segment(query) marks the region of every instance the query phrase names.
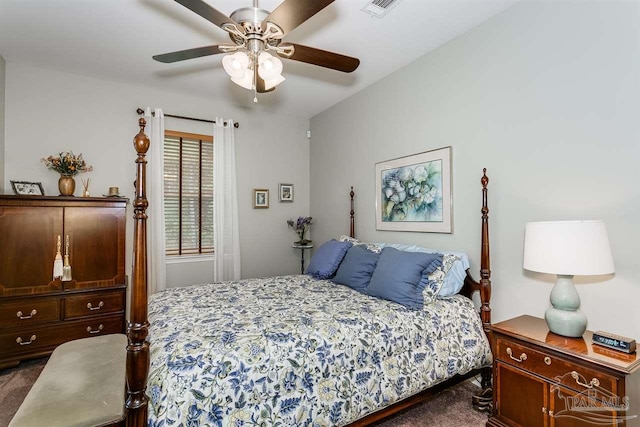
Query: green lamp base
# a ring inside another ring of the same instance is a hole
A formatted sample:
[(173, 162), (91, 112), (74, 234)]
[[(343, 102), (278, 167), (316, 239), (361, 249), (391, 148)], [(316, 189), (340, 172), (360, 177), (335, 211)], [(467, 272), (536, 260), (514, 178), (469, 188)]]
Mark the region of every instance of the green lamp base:
[(580, 311), (566, 311), (557, 309), (553, 307), (549, 307), (545, 313), (545, 319), (550, 331), (556, 334), (567, 337), (582, 337), (586, 329), (587, 323), (587, 317)]
[(587, 323), (587, 318), (579, 309), (580, 303), (580, 299), (572, 280), (573, 275), (558, 275), (556, 283), (552, 290), (550, 298), (552, 306), (547, 309), (545, 313), (545, 319), (550, 331), (556, 334), (568, 337), (582, 337), (586, 329)]

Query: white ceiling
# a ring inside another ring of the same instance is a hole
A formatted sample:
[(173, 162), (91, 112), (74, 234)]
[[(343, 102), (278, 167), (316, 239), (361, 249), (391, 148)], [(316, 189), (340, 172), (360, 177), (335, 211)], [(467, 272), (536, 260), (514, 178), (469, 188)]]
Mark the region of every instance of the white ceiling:
[[(221, 65), (221, 54), (172, 64), (162, 64), (151, 59), (152, 55), (196, 47), (230, 42), (226, 32), (172, 0), (0, 0), (0, 54), (8, 63), (17, 62), (110, 80), (147, 85), (200, 96), (221, 98), (236, 105), (253, 108), (253, 93), (231, 83)], [(360, 58), (361, 64), (355, 72), (348, 74), (290, 60), (283, 60), (285, 81), (274, 92), (258, 95), (260, 107), (274, 112), (309, 118), (397, 70), (509, 7), (520, 0), (401, 0), (383, 19), (372, 17), (361, 10), (368, 0), (337, 0), (287, 35), (284, 40)], [(206, 0), (212, 6), (229, 16), (235, 9), (252, 5), (252, 0)], [(265, 10), (274, 10), (282, 0), (261, 0), (258, 5)]]

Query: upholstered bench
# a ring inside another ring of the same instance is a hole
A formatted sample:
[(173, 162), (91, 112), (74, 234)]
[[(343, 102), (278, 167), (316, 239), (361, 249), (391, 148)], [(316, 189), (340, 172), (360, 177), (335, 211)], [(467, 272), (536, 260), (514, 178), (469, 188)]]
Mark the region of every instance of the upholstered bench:
[(110, 425), (122, 421), (124, 417), (126, 354), (127, 337), (121, 333), (75, 340), (65, 343), (55, 349), (40, 376), (35, 383), (9, 425), (9, 427), (81, 427)]

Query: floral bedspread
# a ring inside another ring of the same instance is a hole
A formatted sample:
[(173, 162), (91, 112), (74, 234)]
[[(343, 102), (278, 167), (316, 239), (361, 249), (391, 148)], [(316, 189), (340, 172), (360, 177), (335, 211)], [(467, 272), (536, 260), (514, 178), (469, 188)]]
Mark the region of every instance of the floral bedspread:
[(169, 289), (151, 296), (150, 317), (151, 366), (147, 391), (150, 396), (149, 425), (154, 427), (175, 425), (194, 426), (326, 426), (346, 424), (451, 377), (491, 363), (491, 353), (477, 313), (470, 300), (458, 295), (438, 300), (421, 311), (413, 311), (395, 303), (364, 295), (347, 287), (301, 275), (294, 275)]

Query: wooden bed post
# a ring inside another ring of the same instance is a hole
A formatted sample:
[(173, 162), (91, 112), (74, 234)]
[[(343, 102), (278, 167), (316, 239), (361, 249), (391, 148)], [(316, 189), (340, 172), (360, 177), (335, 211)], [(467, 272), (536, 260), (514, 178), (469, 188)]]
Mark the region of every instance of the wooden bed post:
[[(482, 225), (481, 248), (480, 291), (481, 303), (480, 314), (484, 330), (490, 343), (491, 341), (491, 309), (490, 305), (491, 293), (491, 283), (489, 230), (488, 217), (489, 210), (488, 205), (488, 192), (487, 188), (489, 180), (486, 174), (486, 168), (483, 168), (483, 175), (481, 179), (482, 189)], [(492, 367), (487, 367), (482, 369), (481, 374), (481, 384), (483, 391), (491, 388), (491, 383)]]
[(137, 153), (136, 163), (137, 167), (135, 186), (136, 196), (133, 203), (134, 209), (134, 232), (131, 301), (131, 312), (127, 330), (128, 343), (127, 347), (126, 370), (127, 393), (125, 406), (127, 427), (139, 427), (146, 426), (148, 422), (148, 398), (145, 393), (150, 360), (149, 351), (149, 343), (147, 339), (149, 325), (147, 317), (147, 268), (146, 227), (148, 202), (146, 198), (146, 155), (150, 142), (144, 131), (146, 124), (145, 118), (139, 118), (140, 129), (133, 142)]
[(481, 302), (482, 300), (481, 311), (481, 318), (485, 332), (489, 332), (491, 324), (491, 310), (490, 306), (491, 292), (491, 282), (490, 278), (491, 274), (490, 265), (490, 252), (488, 214), (489, 212), (487, 194), (488, 192), (487, 187), (489, 180), (486, 174), (486, 168), (483, 168), (483, 175), (481, 179), (482, 189), (482, 232), (481, 255), (481, 268), (480, 272), (481, 276), (480, 284)]

